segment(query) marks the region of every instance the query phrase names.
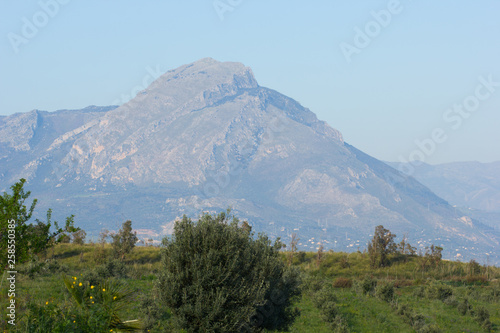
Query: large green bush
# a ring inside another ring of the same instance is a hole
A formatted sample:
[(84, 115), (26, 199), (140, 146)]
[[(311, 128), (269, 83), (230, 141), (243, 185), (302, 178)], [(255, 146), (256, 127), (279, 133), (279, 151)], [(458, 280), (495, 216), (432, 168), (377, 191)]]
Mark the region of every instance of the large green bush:
[(174, 321), (178, 328), (193, 332), (218, 332), (251, 331), (262, 328), (285, 328), (292, 322), (296, 314), (291, 308), (291, 300), (299, 294), (299, 274), (297, 270), (284, 264), (279, 255), (282, 244), (279, 239), (272, 244), (266, 235), (261, 234), (255, 239), (248, 225), (243, 228), (239, 226), (238, 219), (233, 216), (230, 221), (229, 212), (213, 216), (205, 214), (195, 223), (185, 216), (175, 224), (173, 237), (164, 239), (162, 253), (162, 268), (159, 275), (159, 288), (161, 295), (161, 300), (172, 312)]

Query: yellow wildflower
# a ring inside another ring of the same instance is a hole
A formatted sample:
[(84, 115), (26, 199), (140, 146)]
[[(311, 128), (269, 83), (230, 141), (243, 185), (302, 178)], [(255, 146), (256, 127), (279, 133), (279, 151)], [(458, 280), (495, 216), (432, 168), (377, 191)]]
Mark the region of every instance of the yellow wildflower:
[(46, 304), (47, 305), (50, 303), (47, 301)]
[(93, 287), (95, 286), (91, 285), (91, 289), (95, 288)]
[(80, 281), (79, 286), (82, 286), (82, 283)]
[(105, 289), (103, 287), (102, 291), (105, 292)]

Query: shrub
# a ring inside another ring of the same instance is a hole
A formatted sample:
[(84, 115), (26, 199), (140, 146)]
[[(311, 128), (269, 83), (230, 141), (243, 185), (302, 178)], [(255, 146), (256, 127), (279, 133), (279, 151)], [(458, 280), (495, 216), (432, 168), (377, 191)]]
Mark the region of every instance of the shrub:
[(482, 326), (482, 328), (486, 330), (488, 332), (490, 332), (492, 329), (492, 324), (490, 320), (488, 319), (484, 321), (481, 326)]
[(102, 265), (105, 276), (110, 277), (116, 277), (123, 278), (127, 277), (127, 273), (128, 269), (126, 265), (120, 260), (114, 259), (116, 260), (109, 260), (106, 264)]
[(367, 276), (359, 283), (358, 287), (363, 294), (371, 294), (374, 292), (375, 288), (377, 285), (377, 281)]
[(391, 283), (385, 283), (387, 284), (378, 285), (376, 288), (376, 296), (382, 300), (387, 302), (391, 302), (394, 298), (394, 285)]
[(304, 263), (306, 260), (306, 252), (302, 251), (299, 251), (297, 254), (297, 260), (298, 264)]
[(302, 286), (303, 290), (306, 290), (314, 293), (318, 291), (324, 286), (325, 282), (322, 278), (308, 274), (304, 274), (304, 276), (301, 280), (302, 282)]
[(453, 291), (451, 287), (444, 285), (438, 284), (435, 284), (428, 286), (426, 292), (428, 298), (434, 299), (438, 299), (442, 301), (443, 301), (447, 298), (453, 295)]
[(465, 297), (458, 305), (457, 309), (458, 311), (461, 315), (466, 315), (471, 309), (471, 307), (467, 299)]
[(470, 276), (481, 274), (481, 266), (478, 262), (473, 259), (468, 263), (467, 268)]
[(489, 311), (483, 306), (479, 306), (475, 309), (474, 314), (474, 316), (476, 320), (480, 323), (482, 323), (489, 319), (490, 317)]
[(328, 285), (324, 285), (321, 289), (314, 294), (312, 298), (313, 302), (320, 312), (323, 318), (329, 325), (332, 328), (333, 332), (349, 332), (348, 326), (344, 318), (340, 314), (338, 309), (336, 305), (337, 301), (334, 291), (332, 287)]
[(60, 263), (55, 259), (48, 259), (44, 261), (39, 261), (38, 256), (34, 255), (29, 262), (26, 267), (25, 272), (30, 279), (34, 279), (38, 275), (44, 275), (58, 273), (63, 273), (68, 271), (70, 269), (65, 265)]
[(340, 262), (340, 267), (346, 269), (344, 268), (349, 268), (350, 266), (350, 264), (348, 260), (348, 255), (345, 255), (341, 257)]
[(424, 286), (420, 286), (413, 291), (413, 295), (417, 297), (425, 297), (426, 293), (426, 288)]
[(73, 235), (73, 243), (75, 244), (82, 245), (85, 243), (86, 233), (83, 229), (73, 232), (72, 237)]
[(352, 279), (348, 278), (338, 277), (333, 283), (333, 287), (336, 288), (351, 288), (352, 286)]
[(411, 326), (418, 332), (419, 332), (424, 329), (425, 329), (426, 324), (424, 315), (416, 313), (417, 314), (413, 314), (410, 321)]
[(338, 310), (336, 305), (337, 299), (332, 288), (326, 284), (325, 286), (315, 293), (312, 299), (315, 305), (320, 311), (325, 321), (329, 322), (333, 322), (338, 314)]
[(449, 296), (451, 297), (446, 298), (444, 301), (445, 304), (449, 306), (456, 307), (457, 307), (459, 303), (457, 299), (453, 296)]
[(484, 276), (482, 275), (474, 275), (470, 276), (470, 275), (466, 277), (466, 281), (469, 283), (474, 284), (486, 284), (488, 283), (488, 279)]
[(93, 285), (98, 284), (107, 279), (116, 277), (117, 278), (123, 278), (127, 277), (128, 268), (123, 262), (117, 259), (112, 259), (104, 264), (98, 265), (94, 269), (87, 271), (83, 273), (83, 279)]
[(400, 303), (397, 308), (396, 313), (401, 316), (408, 318), (412, 318), (411, 317), (412, 312), (410, 307), (406, 304), (404, 303)]
[(279, 252), (283, 244), (278, 240), (272, 244), (266, 235), (260, 234), (255, 240), (249, 227), (241, 229), (235, 216), (230, 222), (228, 214), (222, 213), (216, 216), (205, 214), (195, 223), (185, 216), (181, 221), (175, 222), (173, 238), (164, 238), (163, 243), (161, 267), (158, 284), (162, 303), (172, 310), (173, 319), (177, 328), (192, 331), (223, 331), (230, 332), (255, 327), (271, 329), (285, 328), (292, 322), (297, 314), (291, 307), (292, 300), (299, 295), (299, 272), (296, 267), (285, 265)]

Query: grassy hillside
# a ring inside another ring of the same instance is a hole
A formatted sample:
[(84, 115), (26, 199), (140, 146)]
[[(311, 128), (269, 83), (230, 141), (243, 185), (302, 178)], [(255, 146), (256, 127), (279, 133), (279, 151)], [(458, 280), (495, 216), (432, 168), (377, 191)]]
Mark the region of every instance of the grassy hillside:
[[(426, 262), (425, 257), (413, 256), (393, 256), (389, 267), (371, 269), (367, 253), (344, 253), (326, 252), (318, 262), (316, 253), (295, 253), (291, 264), (300, 267), (303, 274), (303, 285), (301, 298), (294, 304), (300, 313), (290, 332), (477, 332), (500, 331), (500, 268), (486, 267), (471, 263), (442, 261), (437, 264)], [(160, 247), (137, 247), (123, 260), (111, 259), (111, 246), (95, 244), (76, 245), (72, 244), (59, 244), (37, 260), (17, 267), (19, 272), (16, 283), (17, 319), (17, 331), (26, 333), (31, 316), (35, 314), (42, 317), (51, 311), (61, 308), (74, 306), (74, 300), (63, 282), (64, 278), (74, 281), (75, 287), (81, 282), (91, 285), (101, 276), (121, 282), (132, 291), (131, 298), (120, 311), (120, 317), (124, 320), (140, 320), (149, 326), (149, 332), (164, 332), (169, 330), (170, 316), (168, 309), (163, 309), (156, 298), (155, 285), (157, 273), (160, 268)], [(12, 329), (6, 322), (7, 291), (5, 272), (0, 286), (1, 330)], [(289, 261), (288, 253), (283, 253), (283, 260)], [(264, 316), (273, 314), (263, 312)]]

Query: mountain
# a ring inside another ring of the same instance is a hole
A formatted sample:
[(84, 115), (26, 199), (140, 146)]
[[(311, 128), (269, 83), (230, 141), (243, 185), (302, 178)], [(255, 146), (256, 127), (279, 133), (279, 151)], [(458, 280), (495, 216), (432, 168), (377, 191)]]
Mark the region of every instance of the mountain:
[(77, 224), (94, 233), (105, 227), (113, 229), (129, 218), (144, 236), (171, 232), (174, 219), (185, 214), (196, 218), (202, 211), (216, 212), (231, 206), (237, 216), (249, 221), (257, 232), (264, 231), (274, 237), (280, 236), (286, 240), (295, 231), (302, 240), (300, 248), (315, 249), (320, 241), (328, 248), (341, 249), (363, 248), (376, 225), (382, 224), (399, 235), (407, 233), (411, 242), (422, 247), (432, 244), (444, 245), (446, 257), (481, 258), (487, 253), (498, 261), (500, 237), (497, 231), (461, 213), (416, 180), (365, 154), (344, 141), (340, 132), (332, 128), (294, 100), (271, 89), (259, 86), (250, 68), (239, 63), (218, 61), (207, 58), (167, 72), (129, 102), (121, 106), (46, 113), (37, 111), (0, 118), (0, 189), (4, 189), (21, 177), (27, 178), (34, 197), (40, 198), (41, 209), (52, 207), (56, 212), (75, 213)]
[[(500, 161), (490, 163), (470, 162), (459, 162), (434, 165), (424, 164), (414, 167), (415, 171), (412, 176), (429, 188), (435, 193), (449, 202), (455, 205), (491, 212), (500, 212)], [(389, 165), (402, 170), (408, 170), (403, 163), (389, 163)]]
[(424, 163), (417, 166), (411, 165), (411, 169), (408, 163), (388, 162), (386, 163), (399, 170), (414, 170), (412, 176), (430, 189), (439, 196), (445, 199), (458, 210), (469, 216), (477, 221), (494, 228), (500, 231), (500, 161), (488, 163), (472, 162), (458, 162), (435, 165), (431, 165)]

